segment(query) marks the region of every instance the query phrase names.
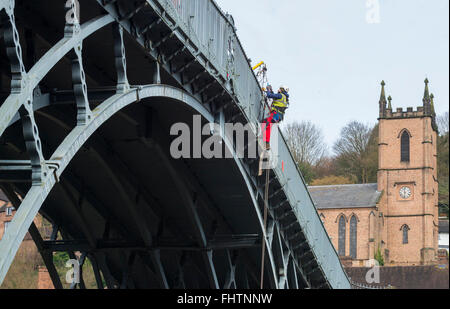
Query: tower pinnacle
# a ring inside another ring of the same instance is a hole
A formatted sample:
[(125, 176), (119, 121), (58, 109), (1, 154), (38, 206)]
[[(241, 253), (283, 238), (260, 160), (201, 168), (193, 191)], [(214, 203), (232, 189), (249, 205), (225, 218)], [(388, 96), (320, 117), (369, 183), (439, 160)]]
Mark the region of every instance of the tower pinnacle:
[(385, 87), (386, 84), (384, 80), (381, 83), (382, 88), (380, 98), (380, 102), (386, 102)]
[(425, 88), (423, 102), (424, 111), (426, 115), (430, 115), (432, 114), (431, 107), (431, 101), (429, 89), (429, 81), (427, 77), (424, 82), (425, 82)]
[(425, 85), (424, 100), (428, 100), (428, 103), (430, 99), (429, 88), (429, 81), (427, 77), (425, 80)]
[(379, 102), (379, 108), (380, 118), (382, 118), (386, 117), (386, 106), (387, 104), (385, 92), (385, 86), (386, 84), (384, 80), (381, 83), (382, 88)]
[(434, 100), (434, 95), (435, 94), (431, 93), (430, 97), (431, 111), (432, 115), (436, 115), (435, 111)]

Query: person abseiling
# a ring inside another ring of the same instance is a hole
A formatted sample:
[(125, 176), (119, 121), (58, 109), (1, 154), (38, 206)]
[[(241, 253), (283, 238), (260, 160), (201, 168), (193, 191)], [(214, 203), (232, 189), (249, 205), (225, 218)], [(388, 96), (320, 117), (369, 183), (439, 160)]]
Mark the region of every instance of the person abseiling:
[(272, 125), (275, 123), (281, 123), (284, 119), (285, 113), (289, 105), (289, 99), (288, 88), (284, 87), (285, 86), (280, 86), (278, 93), (274, 93), (272, 88), (269, 84), (266, 91), (267, 98), (273, 99), (273, 101), (269, 117), (263, 120), (263, 139), (266, 144), (266, 148), (270, 150), (270, 142)]

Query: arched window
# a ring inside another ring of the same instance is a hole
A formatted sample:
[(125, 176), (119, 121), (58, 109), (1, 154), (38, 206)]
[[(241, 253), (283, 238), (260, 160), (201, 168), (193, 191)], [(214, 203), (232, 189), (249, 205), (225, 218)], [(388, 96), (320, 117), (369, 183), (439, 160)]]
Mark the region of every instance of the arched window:
[(376, 217), (375, 213), (372, 211), (369, 216), (369, 241), (374, 241), (375, 239), (375, 233)]
[(401, 230), (403, 234), (403, 244), (407, 244), (409, 243), (408, 234), (410, 230), (410, 228), (406, 224), (402, 226)]
[(358, 258), (357, 257), (357, 217), (354, 215), (353, 215), (350, 221), (350, 256), (354, 259)]
[(402, 133), (401, 138), (401, 162), (410, 162), (410, 136), (409, 134), (406, 130)]
[(342, 215), (339, 220), (338, 245), (338, 254), (341, 256), (345, 256), (346, 248), (345, 248), (346, 228), (346, 220), (345, 216)]

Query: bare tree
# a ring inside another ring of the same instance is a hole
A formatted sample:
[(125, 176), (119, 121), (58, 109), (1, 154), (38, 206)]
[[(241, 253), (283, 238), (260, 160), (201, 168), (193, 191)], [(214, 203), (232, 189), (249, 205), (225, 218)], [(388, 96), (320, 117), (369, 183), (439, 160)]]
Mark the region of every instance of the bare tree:
[(327, 151), (327, 147), (324, 141), (324, 136), (321, 129), (310, 121), (303, 121), (299, 122), (295, 122), (286, 126), (284, 130), (286, 137), (288, 141), (288, 145), (295, 159), (298, 164), (305, 164), (312, 166), (322, 159)]
[(324, 156), (314, 164), (314, 174), (317, 180), (325, 177), (338, 175), (337, 174), (337, 170), (336, 161), (334, 157), (330, 156), (326, 155), (328, 156)]
[(336, 155), (337, 163), (343, 174), (352, 175), (356, 176), (360, 182), (367, 183), (372, 178), (373, 170), (377, 170), (377, 130), (367, 125), (356, 121), (352, 121), (341, 130), (341, 135), (337, 142), (334, 145), (333, 149)]
[(350, 156), (356, 159), (358, 157), (366, 152), (372, 130), (368, 125), (363, 124), (356, 121), (352, 121), (341, 130), (341, 136), (335, 144), (333, 148), (337, 155), (343, 155)]
[(443, 114), (437, 117), (436, 121), (441, 135), (446, 135), (449, 131), (449, 113), (448, 111)]

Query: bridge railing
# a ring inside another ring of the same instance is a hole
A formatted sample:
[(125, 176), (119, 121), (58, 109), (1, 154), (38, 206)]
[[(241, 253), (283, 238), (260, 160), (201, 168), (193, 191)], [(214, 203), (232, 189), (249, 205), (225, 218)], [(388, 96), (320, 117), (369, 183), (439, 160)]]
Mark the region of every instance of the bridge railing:
[(170, 15), (184, 32), (189, 35), (190, 39), (201, 50), (199, 50), (208, 60), (211, 65), (218, 71), (222, 78), (231, 82), (235, 94), (239, 101), (240, 106), (245, 112), (249, 120), (255, 124), (260, 123), (262, 116), (262, 96), (258, 82), (251, 68), (246, 54), (236, 34), (236, 30), (233, 23), (232, 17), (224, 13), (213, 0), (191, 0), (187, 1), (179, 0), (156, 0)]
[(331, 286), (335, 288), (339, 288), (350, 289), (350, 283), (334, 248), (316, 209), (305, 183), (306, 183), (294, 160), (285, 140), (281, 132), (279, 132), (281, 137), (278, 147), (278, 163), (274, 170), (279, 179), (280, 183), (284, 186), (284, 190), (292, 206), (295, 210), (299, 221), (304, 231), (305, 236), (309, 243), (318, 263)]
[(171, 16), (196, 45), (200, 48), (202, 52), (219, 71), (222, 76), (226, 78), (227, 72), (227, 68), (229, 44), (229, 40), (232, 30), (226, 16), (216, 6), (211, 0), (191, 0), (187, 1), (181, 0), (157, 0), (160, 4)]
[[(199, 48), (199, 52), (207, 58), (210, 65), (215, 68), (224, 79), (231, 82), (232, 90), (238, 99), (238, 103), (248, 120), (257, 125), (262, 119), (263, 114), (262, 95), (258, 82), (247, 57), (238, 38), (232, 17), (224, 13), (213, 0), (152, 0), (158, 2), (185, 33), (189, 34), (190, 40)], [(304, 180), (289, 150), (286, 142), (281, 132), (279, 132), (281, 137), (279, 144), (278, 163), (274, 170), (288, 198), (291, 205), (295, 210), (299, 221), (305, 232), (306, 237), (314, 253), (320, 268), (330, 284), (334, 288), (351, 288), (349, 280), (340, 262), (336, 251), (317, 212)]]

